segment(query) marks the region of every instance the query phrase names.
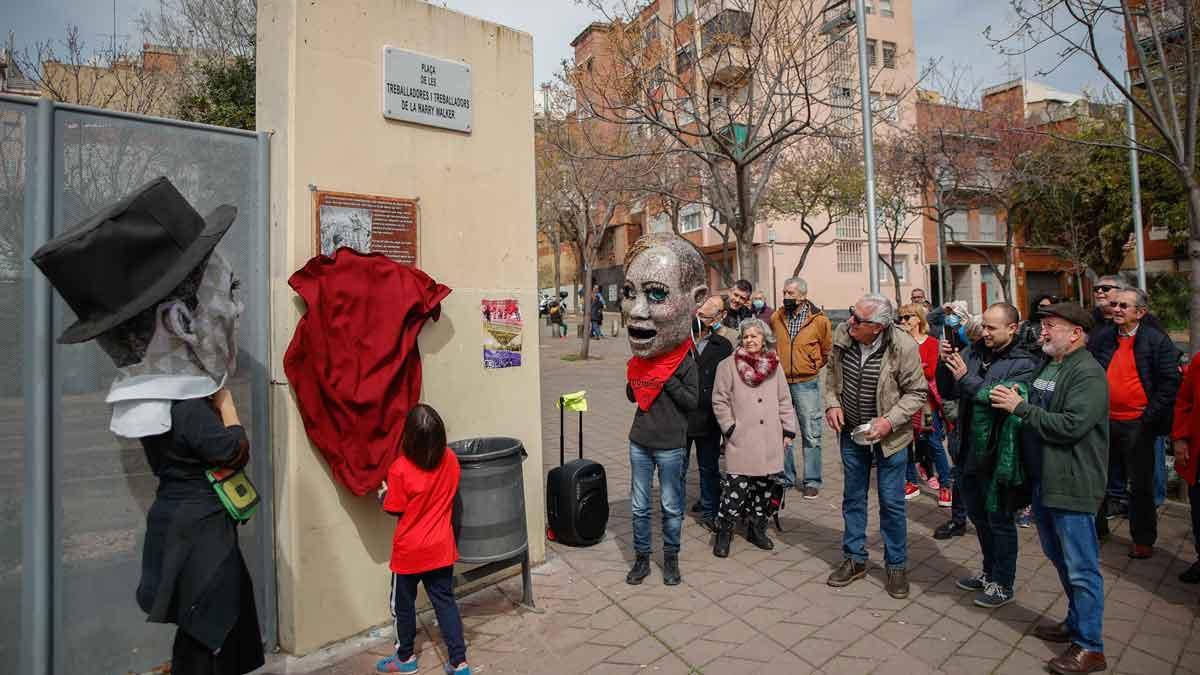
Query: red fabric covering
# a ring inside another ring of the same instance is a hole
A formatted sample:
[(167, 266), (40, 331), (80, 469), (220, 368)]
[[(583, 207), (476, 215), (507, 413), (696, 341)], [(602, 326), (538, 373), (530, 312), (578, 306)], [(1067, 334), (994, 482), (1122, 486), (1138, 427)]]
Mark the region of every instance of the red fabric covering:
[(1188, 368), (1177, 396), (1174, 410), (1171, 440), (1188, 440), (1188, 456), (1185, 463), (1175, 462), (1175, 470), (1188, 484), (1195, 485), (1197, 478), (1197, 469), (1200, 462), (1200, 366), (1197, 359), (1193, 359)]
[(440, 317), (440, 303), (451, 291), (415, 267), (403, 266), (379, 254), (364, 255), (343, 247), (331, 258), (320, 254), (291, 276), (288, 284), (306, 301), (308, 311), (301, 319), (284, 357), (284, 370), (293, 389), (308, 436), (324, 456), (337, 480), (358, 496), (378, 488), (396, 457), (407, 413), (417, 403), (421, 388), (421, 363), (416, 340), (426, 320)]
[(388, 489), (382, 505), (386, 512), (402, 514), (395, 528), (390, 565), (391, 572), (398, 574), (416, 574), (453, 565), (458, 556), (452, 525), (453, 499), (458, 487), (461, 471), (459, 463), (453, 451), (447, 448), (438, 467), (432, 471), (426, 471), (411, 463), (406, 456), (400, 455), (388, 470)]
[(691, 340), (685, 340), (673, 350), (652, 358), (631, 357), (627, 365), (627, 378), (639, 407), (643, 412), (648, 410), (661, 391), (666, 382), (674, 373), (693, 345)]

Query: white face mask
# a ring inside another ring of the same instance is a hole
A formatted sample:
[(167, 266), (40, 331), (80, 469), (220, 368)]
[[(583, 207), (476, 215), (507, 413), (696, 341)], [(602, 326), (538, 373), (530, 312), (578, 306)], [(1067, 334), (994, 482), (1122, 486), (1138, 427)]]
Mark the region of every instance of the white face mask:
[(141, 362), (119, 369), (106, 400), (114, 406), (110, 428), (113, 432), (124, 437), (137, 438), (164, 433), (171, 428), (170, 405), (172, 401), (206, 397), (216, 392), (235, 371), (237, 356), (237, 326), (244, 307), (237, 295), (236, 281), (231, 266), (215, 251), (210, 257), (197, 293), (198, 304), (194, 313), (181, 300), (170, 300), (157, 306), (155, 331)]

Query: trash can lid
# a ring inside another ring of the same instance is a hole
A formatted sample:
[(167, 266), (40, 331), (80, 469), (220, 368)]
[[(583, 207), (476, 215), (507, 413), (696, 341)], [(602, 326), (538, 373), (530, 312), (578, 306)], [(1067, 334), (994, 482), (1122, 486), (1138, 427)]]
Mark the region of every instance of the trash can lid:
[(449, 442), (449, 446), (459, 459), (475, 462), (495, 460), (517, 454), (525, 455), (525, 450), (521, 441), (510, 437), (478, 437)]

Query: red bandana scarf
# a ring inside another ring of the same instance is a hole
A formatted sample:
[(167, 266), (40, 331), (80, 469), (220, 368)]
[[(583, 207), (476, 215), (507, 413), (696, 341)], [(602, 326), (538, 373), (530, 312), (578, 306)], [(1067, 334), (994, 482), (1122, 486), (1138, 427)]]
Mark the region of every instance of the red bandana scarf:
[(735, 351), (735, 363), (739, 376), (748, 386), (757, 387), (767, 378), (773, 374), (779, 363), (776, 352), (765, 348), (755, 354), (751, 354), (742, 347), (738, 347)]
[(634, 356), (627, 363), (627, 379), (632, 389), (639, 408), (643, 411), (648, 411), (650, 407), (661, 391), (666, 382), (674, 373), (692, 347), (692, 340), (685, 340), (672, 350), (655, 357), (645, 358)]

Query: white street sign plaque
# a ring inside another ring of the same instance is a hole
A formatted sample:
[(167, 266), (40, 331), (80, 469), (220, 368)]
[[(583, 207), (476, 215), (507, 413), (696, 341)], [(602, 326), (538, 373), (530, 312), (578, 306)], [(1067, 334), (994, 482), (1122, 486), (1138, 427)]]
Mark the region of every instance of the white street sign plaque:
[(431, 57), (419, 53), (393, 47), (384, 47), (383, 60), (383, 114), (385, 118), (470, 133), (473, 122), (472, 79), (470, 66), (461, 62)]

